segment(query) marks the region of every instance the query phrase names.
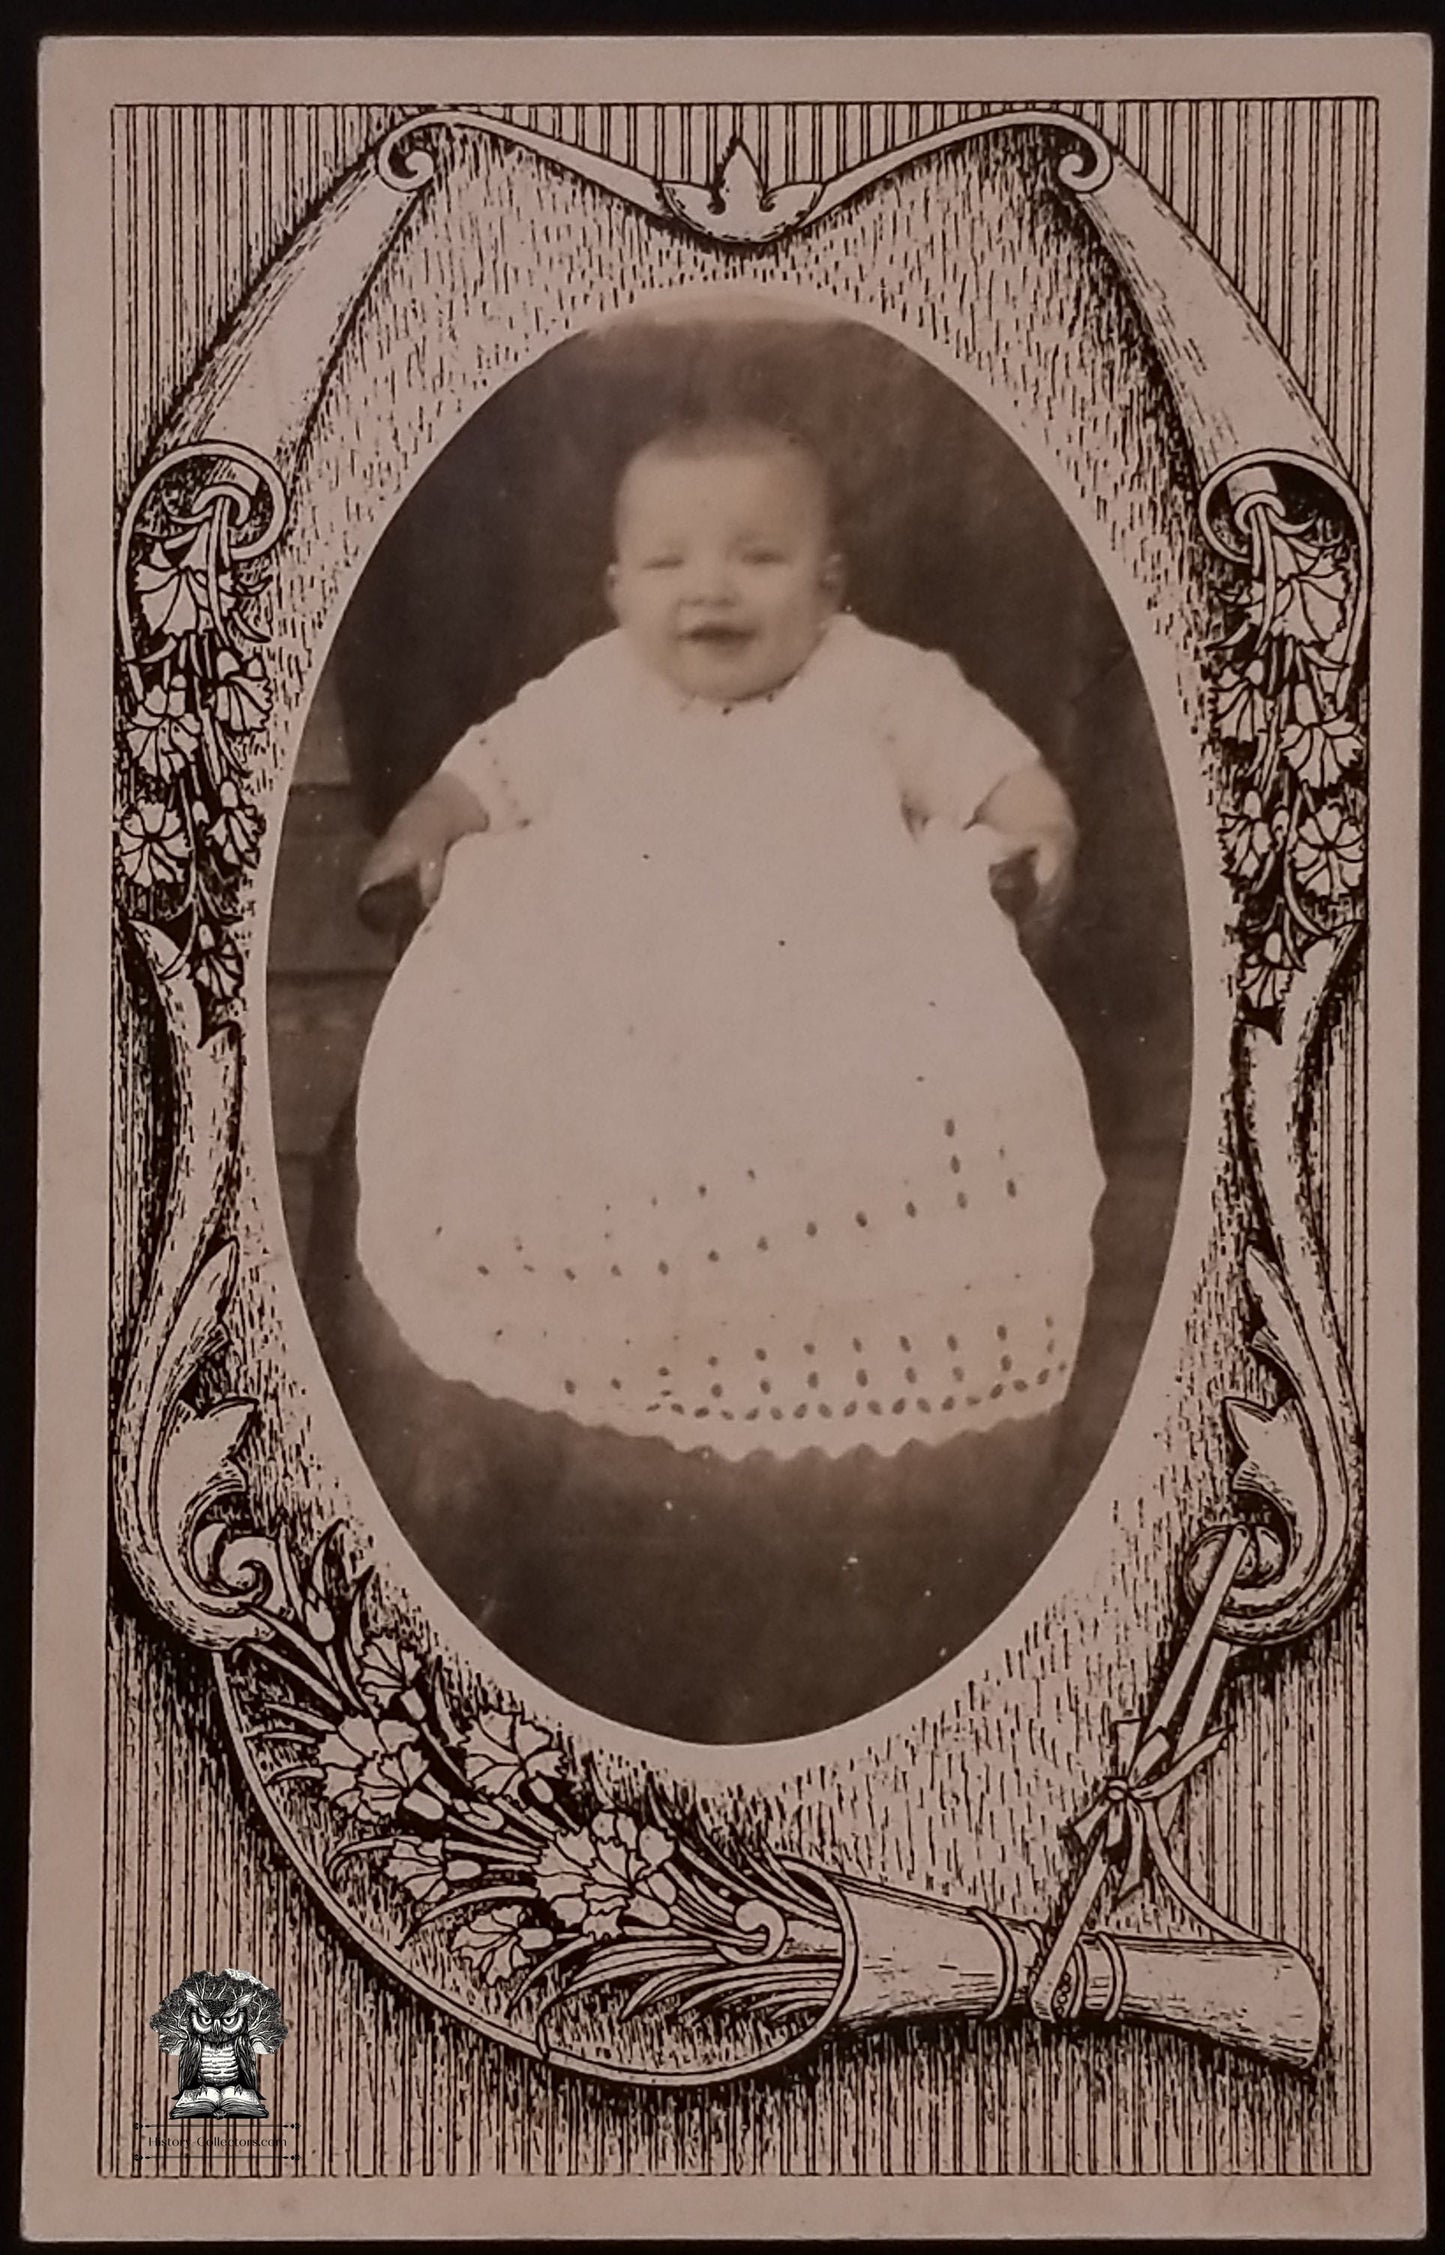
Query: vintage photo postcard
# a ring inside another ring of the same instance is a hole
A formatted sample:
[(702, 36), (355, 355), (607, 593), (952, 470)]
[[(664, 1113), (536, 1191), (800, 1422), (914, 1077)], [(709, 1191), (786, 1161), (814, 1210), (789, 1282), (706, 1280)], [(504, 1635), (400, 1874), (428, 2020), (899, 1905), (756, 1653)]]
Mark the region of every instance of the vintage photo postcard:
[(1423, 2229), (1415, 1691), (1414, 1028), (1428, 43), (1408, 36), (1209, 40), (59, 40), (41, 58), (45, 417), (43, 978), (36, 1645), (24, 2221), (36, 2240), (315, 2237), (1410, 2237)]

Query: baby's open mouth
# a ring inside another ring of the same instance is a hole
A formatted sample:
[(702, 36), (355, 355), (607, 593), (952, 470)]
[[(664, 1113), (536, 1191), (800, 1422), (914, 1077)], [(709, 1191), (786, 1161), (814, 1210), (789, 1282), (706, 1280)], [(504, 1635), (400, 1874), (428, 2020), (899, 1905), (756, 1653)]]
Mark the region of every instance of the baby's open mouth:
[(753, 639), (753, 631), (750, 627), (720, 623), (704, 623), (684, 631), (683, 640), (719, 648), (737, 648)]

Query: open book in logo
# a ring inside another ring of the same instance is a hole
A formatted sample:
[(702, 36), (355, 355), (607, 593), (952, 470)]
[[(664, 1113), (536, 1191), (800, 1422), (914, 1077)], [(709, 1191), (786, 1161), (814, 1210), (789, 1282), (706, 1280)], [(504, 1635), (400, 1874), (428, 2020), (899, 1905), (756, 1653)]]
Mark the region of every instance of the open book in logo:
[(258, 2089), (257, 2058), (278, 2049), (287, 2032), (276, 1993), (248, 1972), (229, 1968), (222, 1973), (196, 1971), (170, 1993), (148, 2023), (159, 2035), (164, 2052), (179, 2055), (179, 2088), (169, 2113), (172, 2121), (220, 2116), (262, 2118), (268, 2114)]

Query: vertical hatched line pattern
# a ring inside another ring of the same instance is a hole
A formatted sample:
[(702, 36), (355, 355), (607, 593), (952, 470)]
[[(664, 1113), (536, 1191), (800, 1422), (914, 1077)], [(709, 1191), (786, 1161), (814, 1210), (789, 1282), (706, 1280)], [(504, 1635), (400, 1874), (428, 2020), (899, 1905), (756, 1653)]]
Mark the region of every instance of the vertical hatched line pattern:
[[(1246, 2062), (1123, 2034), (1051, 2045), (1032, 2030), (936, 2030), (820, 2055), (787, 2088), (647, 2103), (561, 2083), (389, 1990), (341, 1946), (267, 1840), (257, 1846), (217, 1743), (205, 1671), (117, 1612), (110, 1627), (101, 2157), (108, 2174), (255, 2173), (236, 2144), (208, 2159), (133, 2158), (134, 2124), (161, 2116), (171, 2089), (146, 2021), (173, 1979), (214, 1957), (276, 1970), (293, 2035), (267, 2069), (275, 2117), (299, 2123), (297, 2156), (266, 2164), (279, 2174), (567, 2172), (648, 2174), (925, 2172), (1358, 2170), (1369, 2166), (1365, 1898), (1357, 1837), (1365, 1801), (1362, 1623), (1352, 1610), (1266, 1679), (1244, 1672), (1229, 1697), (1257, 1824), (1223, 1765), (1187, 1806), (1187, 1863), (1238, 1917), (1284, 1930), (1320, 1963), (1332, 2011), (1331, 2052), (1317, 2100), (1279, 2091)], [(1367, 500), (1373, 411), (1376, 113), (1370, 101), (1099, 102), (1064, 106), (1117, 143), (1216, 256), (1292, 364)], [(116, 113), (112, 135), (116, 474), (122, 492), (211, 341), (301, 219), (402, 112), (388, 106), (320, 105), (307, 110), (140, 108)], [(768, 179), (823, 176), (908, 139), (1013, 105), (923, 102), (886, 105), (534, 107), (514, 113), (539, 129), (673, 177), (707, 178), (735, 130), (746, 134)], [(1351, 999), (1330, 1031), (1311, 1134), (1329, 1264), (1356, 1369), (1363, 1353), (1366, 1276), (1358, 1167), (1365, 1056), (1364, 1011)], [(132, 1243), (141, 1218), (129, 1189), (117, 1203), (117, 1241)]]
[[(1171, 203), (1241, 290), (1309, 391), (1354, 477), (1364, 476), (1369, 410), (1368, 359), (1342, 348), (1363, 334), (1372, 292), (1376, 120), (1373, 102), (1343, 98), (1311, 101), (1098, 102), (1050, 105), (1103, 131)], [(302, 111), (241, 106), (120, 111), (115, 151), (119, 362), (125, 381), (117, 403), (118, 472), (124, 485), (133, 478), (146, 443), (225, 320), (304, 214), (403, 112), (392, 105), (321, 105)], [(670, 177), (708, 179), (733, 131), (744, 132), (768, 178), (822, 177), (917, 136), (1015, 106), (992, 102), (811, 106), (802, 115), (763, 103), (729, 104), (723, 120), (709, 107), (519, 106), (507, 114), (556, 137)], [(239, 194), (204, 195), (207, 178), (239, 185)], [(1237, 194), (1232, 212), (1221, 192), (1228, 171)], [(1349, 397), (1336, 396), (1348, 370)]]

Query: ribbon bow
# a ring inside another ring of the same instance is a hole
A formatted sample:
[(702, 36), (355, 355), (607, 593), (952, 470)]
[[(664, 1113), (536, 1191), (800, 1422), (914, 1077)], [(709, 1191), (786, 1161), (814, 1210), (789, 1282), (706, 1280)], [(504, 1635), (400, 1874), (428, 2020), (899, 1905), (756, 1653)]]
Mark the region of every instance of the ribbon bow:
[(1070, 1828), (1082, 1847), (1096, 1846), (1124, 1868), (1115, 1899), (1123, 1899), (1143, 1883), (1146, 1853), (1169, 1893), (1212, 1931), (1231, 1938), (1247, 1939), (1245, 1931), (1220, 1916), (1192, 1887), (1170, 1853), (1160, 1820), (1159, 1806), (1220, 1749), (1228, 1734), (1221, 1729), (1203, 1735), (1170, 1757), (1168, 1738), (1156, 1730), (1140, 1742), (1138, 1721), (1130, 1717), (1115, 1726), (1121, 1769), (1107, 1780), (1099, 1794)]

